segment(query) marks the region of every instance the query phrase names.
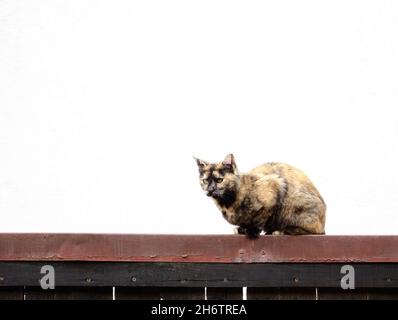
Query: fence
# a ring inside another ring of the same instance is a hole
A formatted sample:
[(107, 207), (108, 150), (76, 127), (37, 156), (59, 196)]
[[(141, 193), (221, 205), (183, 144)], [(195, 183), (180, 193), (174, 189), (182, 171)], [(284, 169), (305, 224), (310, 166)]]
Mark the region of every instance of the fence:
[[(263, 236), (254, 240), (236, 235), (136, 235), (84, 234), (0, 234), (0, 299), (164, 299), (376, 299), (398, 299), (398, 236)], [(42, 290), (40, 280), (47, 275), (42, 269), (45, 264), (54, 268), (55, 289)], [(355, 285), (355, 289), (341, 289), (342, 277), (345, 284)], [(345, 271), (346, 264), (354, 268)]]

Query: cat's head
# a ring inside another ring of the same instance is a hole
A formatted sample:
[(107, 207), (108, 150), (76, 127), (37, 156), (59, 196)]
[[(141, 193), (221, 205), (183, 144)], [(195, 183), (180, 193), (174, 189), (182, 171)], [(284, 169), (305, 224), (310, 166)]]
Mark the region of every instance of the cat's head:
[(237, 191), (239, 187), (239, 182), (240, 182), (237, 168), (233, 154), (228, 154), (223, 161), (212, 163), (195, 158), (199, 169), (199, 174), (200, 184), (206, 195), (215, 199), (221, 206), (228, 207), (235, 201)]

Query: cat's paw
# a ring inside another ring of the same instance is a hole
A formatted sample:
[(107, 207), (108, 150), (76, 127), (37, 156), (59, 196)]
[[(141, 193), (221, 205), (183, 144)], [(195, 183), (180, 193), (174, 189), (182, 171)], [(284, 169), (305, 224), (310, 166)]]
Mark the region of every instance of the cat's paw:
[(240, 227), (235, 227), (234, 230), (234, 234), (238, 234), (240, 235), (248, 233), (246, 232), (248, 231), (244, 228), (239, 226)]
[(234, 233), (237, 234), (241, 235), (245, 235), (249, 238), (253, 239), (258, 237), (260, 234), (261, 230), (260, 230), (256, 228), (248, 227), (243, 227), (239, 226), (239, 227), (234, 228)]
[(244, 233), (248, 238), (253, 239), (258, 238), (261, 232), (261, 230), (257, 228), (254, 227), (244, 228)]
[(284, 232), (283, 231), (275, 230), (277, 231), (273, 231), (272, 234), (273, 235), (284, 235)]
[(260, 236), (260, 232), (257, 230), (249, 230), (246, 232), (246, 236), (250, 239), (256, 239)]

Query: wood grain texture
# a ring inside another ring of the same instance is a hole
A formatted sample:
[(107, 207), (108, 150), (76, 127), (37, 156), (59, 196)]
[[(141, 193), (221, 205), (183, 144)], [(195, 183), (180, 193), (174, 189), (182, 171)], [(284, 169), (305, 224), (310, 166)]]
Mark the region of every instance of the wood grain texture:
[(247, 299), (250, 300), (316, 300), (316, 288), (256, 288), (251, 287), (247, 289)]
[(23, 300), (24, 298), (24, 288), (22, 287), (0, 287), (0, 300)]
[[(329, 287), (340, 288), (341, 274), (341, 264), (254, 264), (174, 263), (144, 263), (70, 262), (55, 262), (51, 263), (55, 271), (55, 286), (110, 287), (224, 287), (230, 288), (237, 287), (302, 288)], [(398, 288), (398, 269), (396, 265), (391, 263), (383, 264), (368, 263), (370, 264), (351, 264), (355, 269), (355, 284), (357, 288)], [(3, 286), (39, 286), (39, 281), (42, 277), (40, 270), (43, 262), (0, 262), (0, 272), (3, 276)]]
[(398, 288), (359, 288), (351, 290), (344, 290), (340, 288), (318, 288), (318, 299), (321, 300), (398, 300)]
[(208, 287), (207, 290), (207, 300), (243, 300), (243, 288), (241, 287), (224, 288), (220, 288)]
[(200, 287), (190, 288), (192, 287), (128, 287), (130, 288), (122, 287), (115, 287), (115, 299), (118, 300), (204, 300), (205, 296), (205, 289)]
[(25, 300), (113, 300), (113, 287), (57, 287), (53, 290), (44, 290), (39, 287), (27, 287), (24, 291)]

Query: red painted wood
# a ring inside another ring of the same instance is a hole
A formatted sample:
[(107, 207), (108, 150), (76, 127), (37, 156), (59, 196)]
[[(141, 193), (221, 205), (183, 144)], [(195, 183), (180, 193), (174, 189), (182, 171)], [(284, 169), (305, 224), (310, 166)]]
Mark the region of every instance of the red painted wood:
[(398, 236), (261, 236), (257, 239), (252, 240), (240, 235), (145, 235), (105, 234), (0, 234), (0, 261), (112, 261), (135, 262), (191, 262), (224, 263), (247, 263), (270, 262), (301, 263), (337, 263), (344, 262), (348, 263), (363, 262), (373, 263), (384, 262), (398, 262)]

